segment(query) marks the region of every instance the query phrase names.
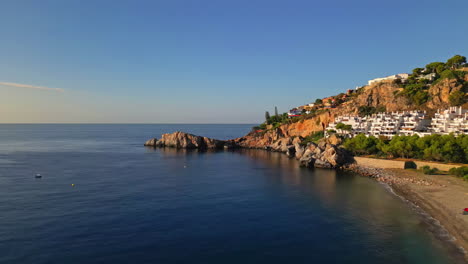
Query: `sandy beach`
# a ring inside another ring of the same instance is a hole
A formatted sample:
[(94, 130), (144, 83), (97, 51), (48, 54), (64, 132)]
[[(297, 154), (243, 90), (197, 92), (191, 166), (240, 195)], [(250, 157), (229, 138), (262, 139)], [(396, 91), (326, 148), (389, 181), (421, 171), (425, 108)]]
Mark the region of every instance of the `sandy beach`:
[(426, 175), (419, 171), (415, 170), (393, 169), (380, 169), (374, 168), (353, 166), (350, 169), (362, 175), (374, 178), (389, 185), (395, 193), (410, 202), (436, 220), (436, 224), (440, 224), (450, 235), (444, 239), (451, 240), (458, 247), (457, 254), (463, 253), (465, 259), (468, 263), (468, 215), (463, 215), (463, 209), (468, 207), (468, 182), (451, 175)]

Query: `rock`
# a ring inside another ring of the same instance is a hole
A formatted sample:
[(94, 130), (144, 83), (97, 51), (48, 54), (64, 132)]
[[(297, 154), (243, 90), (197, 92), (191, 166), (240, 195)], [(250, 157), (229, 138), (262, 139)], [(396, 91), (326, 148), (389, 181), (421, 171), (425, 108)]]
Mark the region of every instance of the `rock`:
[(326, 139), (327, 143), (334, 145), (340, 145), (342, 143), (342, 139), (337, 136), (336, 134), (332, 134), (331, 136)]
[(288, 150), (288, 146), (290, 146), (292, 142), (291, 139), (292, 138), (282, 138), (277, 140), (272, 144), (270, 146), (273, 151), (274, 151), (286, 153)]
[(158, 138), (153, 138), (145, 142), (144, 146), (156, 146), (158, 140), (156, 139)]
[(223, 147), (225, 148), (223, 149), (234, 149), (239, 147), (237, 146), (239, 145), (235, 144), (235, 142), (230, 140), (231, 141), (227, 141), (225, 142)]
[(286, 156), (287, 155), (289, 157), (295, 157), (295, 151), (296, 153), (295, 147), (294, 145), (291, 145), (287, 146)]
[(315, 161), (315, 157), (314, 159), (313, 154), (310, 150), (306, 150), (303, 155), (299, 160), (300, 166), (309, 168), (314, 167)]
[(316, 159), (314, 165), (317, 168), (329, 168), (327, 169), (333, 168), (333, 165), (328, 162), (329, 161), (318, 159)]
[(304, 147), (299, 144), (300, 143), (296, 143), (294, 144), (295, 150), (295, 158), (299, 160), (303, 155), (305, 150)]
[(325, 150), (326, 147), (328, 143), (327, 142), (327, 141), (322, 139), (322, 140), (319, 141), (318, 145), (317, 145), (319, 149), (324, 150)]
[[(157, 140), (156, 138), (148, 140), (145, 144), (146, 146), (161, 147), (169, 147), (183, 149), (198, 149), (202, 150), (211, 149), (222, 149), (226, 145), (226, 141), (218, 140), (205, 137), (202, 137), (182, 132), (175, 132), (170, 134), (163, 134), (160, 140)], [(234, 147), (234, 143), (229, 143), (229, 147)]]

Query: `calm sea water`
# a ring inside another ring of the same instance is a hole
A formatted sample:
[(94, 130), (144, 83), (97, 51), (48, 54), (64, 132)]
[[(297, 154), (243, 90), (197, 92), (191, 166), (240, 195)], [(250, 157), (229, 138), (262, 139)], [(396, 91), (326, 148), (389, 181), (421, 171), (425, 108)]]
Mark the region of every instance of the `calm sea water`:
[[(429, 227), (409, 206), (378, 183), (369, 179), (331, 170), (310, 170), (298, 168), (297, 163), (284, 155), (262, 151), (204, 152), (146, 148), (142, 146), (146, 139), (177, 130), (223, 139), (238, 137), (249, 131), (251, 125), (0, 125), (0, 263), (373, 263), (455, 263), (456, 257), (448, 246), (428, 231)], [(42, 173), (43, 179), (34, 179), (34, 173)]]

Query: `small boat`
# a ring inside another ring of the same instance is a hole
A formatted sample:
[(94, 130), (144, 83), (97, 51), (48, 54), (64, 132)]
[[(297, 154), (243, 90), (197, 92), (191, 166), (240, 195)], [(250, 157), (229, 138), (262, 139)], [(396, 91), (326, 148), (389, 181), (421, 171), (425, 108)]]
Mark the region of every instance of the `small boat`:
[(35, 178), (42, 178), (42, 175), (40, 174), (35, 174)]

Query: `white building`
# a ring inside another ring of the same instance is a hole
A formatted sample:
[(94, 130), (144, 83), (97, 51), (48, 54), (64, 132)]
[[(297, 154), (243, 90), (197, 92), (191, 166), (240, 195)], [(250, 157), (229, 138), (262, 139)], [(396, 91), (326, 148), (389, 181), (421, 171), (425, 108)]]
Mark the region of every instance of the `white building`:
[[(340, 116), (336, 117), (334, 122), (330, 123), (326, 129), (328, 132), (328, 130), (332, 130), (337, 131), (344, 134), (349, 134), (352, 136), (354, 136), (361, 133), (367, 133), (367, 132), (369, 128), (369, 123), (367, 122), (365, 116), (364, 118), (357, 116)], [(340, 131), (336, 127), (336, 125), (340, 123), (342, 123), (346, 125), (350, 125), (351, 127), (351, 131), (347, 132), (348, 131)]]
[[(336, 118), (334, 122), (329, 124), (326, 130), (332, 130), (352, 136), (362, 133), (378, 137), (383, 136), (390, 138), (396, 135), (406, 135), (410, 136), (415, 134), (420, 135), (428, 130), (430, 124), (430, 120), (424, 111), (406, 111), (404, 112), (378, 113), (364, 118), (356, 116), (341, 116)], [(337, 131), (336, 126), (338, 123), (342, 123), (346, 125), (351, 125), (352, 129), (349, 133), (342, 131)]]
[(440, 111), (439, 109), (432, 120), (430, 130), (432, 133), (443, 134), (447, 134), (451, 133), (458, 134), (464, 134), (468, 133), (468, 110), (464, 109), (460, 107), (449, 107), (451, 108)]
[(424, 75), (417, 78), (418, 79), (420, 80), (423, 79), (431, 81), (435, 80), (436, 76), (436, 74), (434, 73), (430, 73), (425, 75)]
[(389, 76), (386, 77), (373, 79), (368, 81), (368, 85), (372, 85), (371, 84), (387, 80), (396, 80), (398, 79), (404, 82), (405, 81), (408, 79), (409, 75), (410, 74), (404, 73), (400, 73), (402, 74), (398, 74)]
[(421, 136), (428, 131), (431, 123), (431, 119), (427, 115), (425, 111), (413, 111), (409, 112), (404, 112), (404, 113), (400, 121), (399, 135), (405, 135), (410, 136), (416, 134)]

